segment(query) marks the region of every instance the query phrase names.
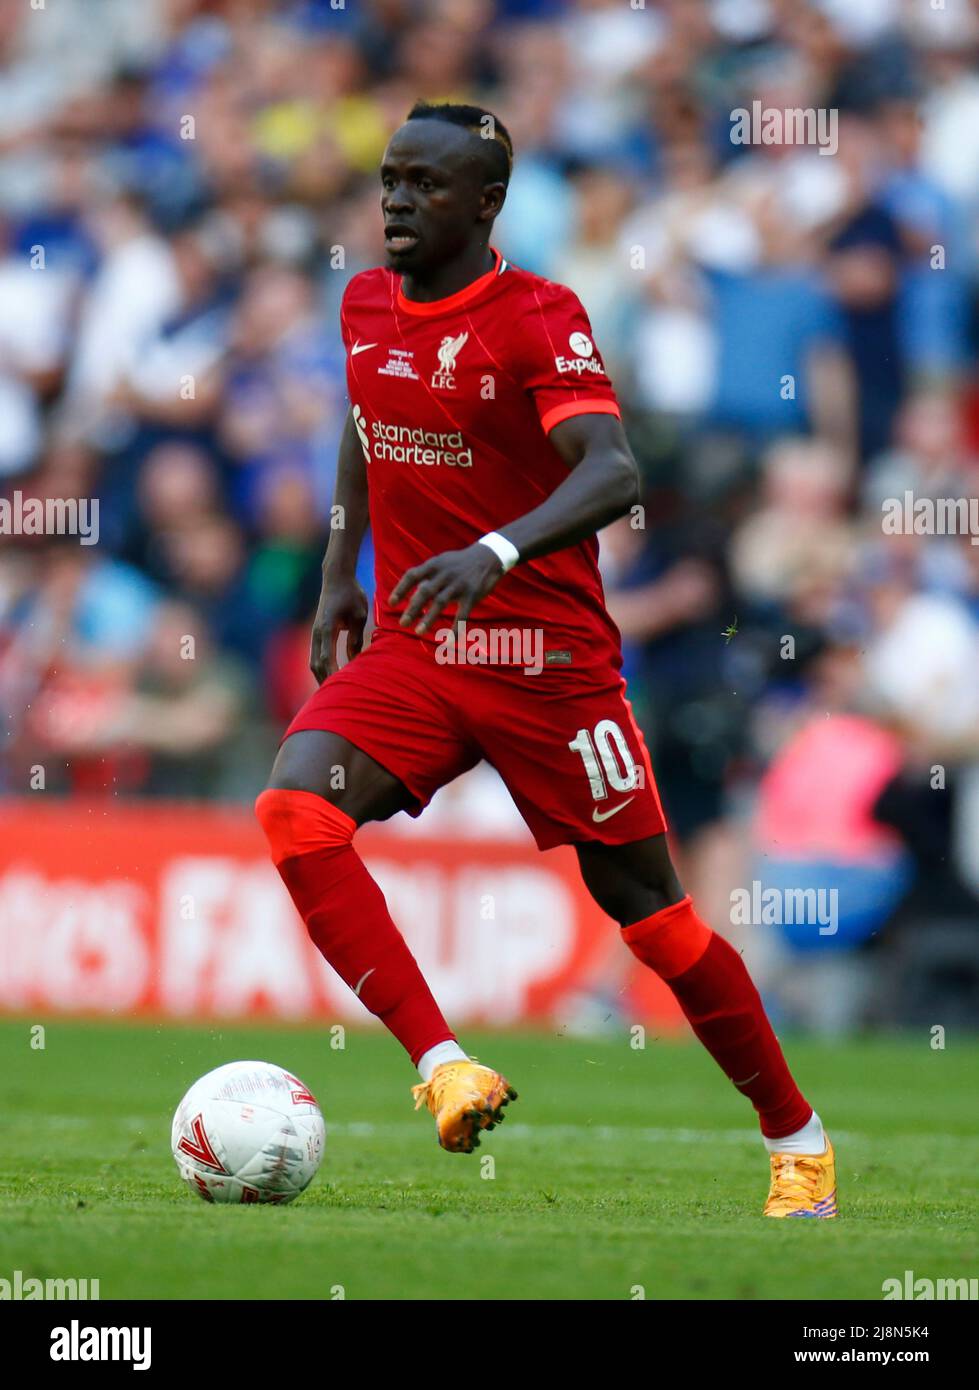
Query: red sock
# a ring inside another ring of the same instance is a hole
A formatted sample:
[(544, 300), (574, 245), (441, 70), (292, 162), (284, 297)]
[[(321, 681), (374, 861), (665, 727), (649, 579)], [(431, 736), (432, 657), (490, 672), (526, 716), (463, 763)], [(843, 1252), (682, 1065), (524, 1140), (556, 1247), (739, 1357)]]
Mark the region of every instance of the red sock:
[(764, 1137), (781, 1138), (805, 1126), (813, 1111), (796, 1086), (764, 1009), (759, 995), (738, 952), (698, 917), (688, 895), (680, 902), (622, 930), (622, 936), (638, 959), (658, 973), (672, 990), (694, 1032), (735, 1086), (751, 1100), (759, 1116)]
[(268, 838), (273, 859), (318, 950), (372, 1013), (376, 1015), (403, 1045), (414, 1063), (432, 1046), (454, 1038), (404, 940), (388, 912), (384, 896), (351, 843), (357, 822), (324, 799), (310, 792), (271, 789), (261, 793), (255, 804), (256, 814)]

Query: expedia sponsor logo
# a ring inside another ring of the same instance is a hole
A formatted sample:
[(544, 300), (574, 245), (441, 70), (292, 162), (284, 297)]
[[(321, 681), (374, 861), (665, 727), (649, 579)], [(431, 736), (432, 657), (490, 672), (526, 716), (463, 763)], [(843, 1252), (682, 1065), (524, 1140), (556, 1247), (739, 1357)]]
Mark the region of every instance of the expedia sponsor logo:
[(555, 365), (558, 372), (562, 374), (581, 374), (587, 372), (599, 375), (604, 375), (604, 369), (600, 360), (596, 356), (588, 359), (580, 358), (571, 359), (561, 356), (555, 356)]
[(569, 338), (569, 346), (575, 355), (572, 359), (561, 355), (555, 357), (555, 367), (560, 374), (581, 374), (587, 372), (604, 376), (604, 368), (599, 358), (594, 352), (594, 345), (588, 335), (582, 332), (573, 332)]
[[(370, 426), (369, 454), (367, 444), (364, 451), (369, 458), (428, 467), (442, 466), (468, 468), (472, 466), (472, 449), (466, 446), (461, 431), (441, 432), (375, 421)], [(358, 417), (355, 410), (355, 424)]]

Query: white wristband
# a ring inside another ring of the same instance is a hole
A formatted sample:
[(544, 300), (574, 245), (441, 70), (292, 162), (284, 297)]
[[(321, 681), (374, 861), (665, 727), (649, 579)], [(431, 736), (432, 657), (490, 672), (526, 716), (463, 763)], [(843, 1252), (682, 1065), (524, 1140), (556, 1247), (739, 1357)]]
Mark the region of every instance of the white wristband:
[(517, 548), (505, 537), (499, 533), (494, 531), (480, 537), (478, 543), (485, 545), (500, 559), (504, 575), (517, 564), (520, 558)]

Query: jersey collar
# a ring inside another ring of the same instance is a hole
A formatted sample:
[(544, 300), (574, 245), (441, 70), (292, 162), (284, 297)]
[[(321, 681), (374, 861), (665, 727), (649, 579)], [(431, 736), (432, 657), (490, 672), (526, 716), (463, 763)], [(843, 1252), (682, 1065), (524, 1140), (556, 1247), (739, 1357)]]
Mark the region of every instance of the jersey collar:
[(507, 264), (497, 249), (490, 247), (495, 262), (493, 268), (451, 296), (432, 301), (422, 302), (409, 300), (403, 295), (400, 277), (396, 299), (398, 309), (409, 314), (425, 317), (433, 316), (455, 311), (471, 302), (485, 291), (488, 287), (506, 268)]

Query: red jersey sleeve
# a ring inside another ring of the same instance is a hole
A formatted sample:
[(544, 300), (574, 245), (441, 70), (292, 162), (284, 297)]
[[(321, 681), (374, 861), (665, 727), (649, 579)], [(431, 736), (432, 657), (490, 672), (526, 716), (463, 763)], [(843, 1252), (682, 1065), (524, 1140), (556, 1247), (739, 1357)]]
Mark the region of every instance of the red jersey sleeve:
[(341, 338), (348, 356), (352, 346), (357, 340), (354, 325), (363, 312), (388, 303), (391, 297), (391, 274), (378, 268), (359, 272), (350, 279), (342, 294), (339, 317)]
[(350, 326), (350, 318), (352, 303), (358, 296), (360, 289), (359, 282), (361, 278), (360, 273), (349, 281), (344, 290), (341, 301), (339, 319), (340, 317), (340, 332), (345, 351), (349, 354), (353, 337)]
[(548, 432), (561, 421), (578, 414), (605, 413), (621, 415), (615, 393), (593, 339), (590, 322), (578, 297), (568, 287), (541, 280), (529, 291), (526, 306), (516, 326), (518, 375), (522, 385), (532, 395), (543, 430)]

